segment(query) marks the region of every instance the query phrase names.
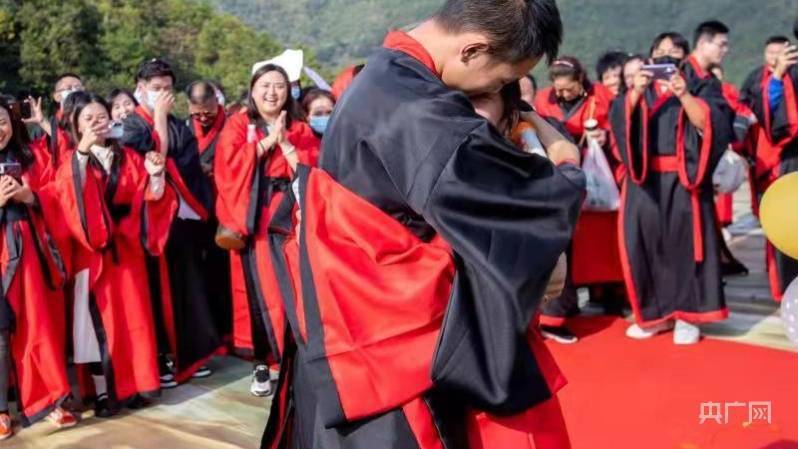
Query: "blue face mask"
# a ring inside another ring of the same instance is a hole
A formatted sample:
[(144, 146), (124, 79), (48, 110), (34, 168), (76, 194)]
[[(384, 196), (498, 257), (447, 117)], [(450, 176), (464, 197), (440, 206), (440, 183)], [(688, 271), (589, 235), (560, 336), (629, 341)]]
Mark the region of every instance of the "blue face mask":
[(292, 86), (291, 87), (291, 95), (295, 100), (299, 100), (299, 99), (301, 95), (301, 88), (298, 86), (294, 85)]
[(314, 116), (310, 118), (310, 127), (316, 132), (323, 135), (327, 128), (329, 122), (330, 116)]

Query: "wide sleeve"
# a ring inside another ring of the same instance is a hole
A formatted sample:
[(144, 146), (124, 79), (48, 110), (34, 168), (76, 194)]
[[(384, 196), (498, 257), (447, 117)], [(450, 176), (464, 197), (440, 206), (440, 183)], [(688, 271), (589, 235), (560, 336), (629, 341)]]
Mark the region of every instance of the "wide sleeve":
[[(777, 108), (771, 111), (770, 117), (771, 121), (768, 131), (773, 142), (779, 144), (783, 144), (798, 138), (798, 67), (793, 66), (783, 79), (784, 92), (783, 99)], [(767, 98), (765, 97), (763, 107), (768, 108)]]
[(169, 237), (172, 223), (176, 215), (179, 204), (177, 194), (174, 188), (168, 184), (163, 186), (163, 194), (155, 195), (152, 191), (152, 185), (144, 167), (143, 158), (131, 150), (125, 152), (125, 160), (119, 170), (117, 184), (111, 204), (111, 208), (123, 208), (130, 212), (119, 217), (119, 227), (118, 232), (133, 242), (141, 242), (141, 246), (151, 255), (158, 256), (164, 251)]
[(613, 151), (619, 160), (623, 168), (623, 173), (628, 176), (630, 181), (639, 185), (644, 182), (648, 173), (648, 112), (649, 108), (645, 98), (641, 98), (637, 104), (633, 104), (630, 100), (631, 92), (625, 94), (614, 99), (610, 112), (610, 118), (613, 141)]
[(158, 140), (154, 137), (156, 136), (149, 126), (142, 118), (135, 114), (132, 114), (123, 121), (123, 135), (119, 142), (121, 146), (127, 147), (143, 155), (150, 151), (157, 150)]
[[(181, 187), (179, 189), (180, 193), (190, 206), (205, 220), (213, 209), (213, 197), (210, 182), (202, 170), (196, 137), (183, 121), (170, 117), (169, 127), (170, 131), (169, 158), (173, 160), (179, 173)], [(172, 173), (173, 182), (175, 177)]]
[(433, 381), (438, 388), (458, 395), (477, 408), (499, 413), (520, 411), (551, 397), (540, 369), (525, 339), (531, 320), (538, 309), (552, 271), (571, 238), (584, 193), (585, 181), (580, 169), (570, 164), (555, 167), (545, 158), (520, 152), (483, 121), (459, 146), (445, 165), (424, 204), (411, 204), (453, 249), (457, 271), (433, 365)]
[(715, 167), (724, 153), (735, 139), (733, 127), (735, 113), (728, 101), (722, 96), (719, 83), (715, 82), (701, 89), (696, 99), (702, 108), (706, 124), (705, 129), (700, 130), (691, 124), (685, 112), (681, 111), (677, 124), (676, 154), (680, 158), (679, 175), (682, 185), (689, 190), (700, 188), (704, 183), (711, 183), (711, 178)]
[(248, 143), (246, 137), (247, 133), (246, 122), (237, 117), (228, 121), (219, 138), (214, 162), (215, 170), (213, 180), (217, 189), (216, 208), (217, 217), (221, 225), (230, 230), (245, 236), (254, 234), (258, 199), (257, 157), (254, 143)]

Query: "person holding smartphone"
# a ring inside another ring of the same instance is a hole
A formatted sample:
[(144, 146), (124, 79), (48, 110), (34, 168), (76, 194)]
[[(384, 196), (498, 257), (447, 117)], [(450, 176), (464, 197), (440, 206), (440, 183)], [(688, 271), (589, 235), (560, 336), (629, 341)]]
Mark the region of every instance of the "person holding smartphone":
[(27, 101), (31, 108), (31, 117), (25, 120), (26, 125), (33, 125), (37, 128), (32, 137), (34, 141), (41, 141), (48, 152), (50, 166), (56, 169), (64, 161), (73, 145), (69, 137), (67, 122), (70, 114), (70, 96), (85, 89), (81, 78), (78, 74), (67, 72), (59, 75), (56, 79), (52, 96), (56, 109), (52, 117), (48, 118), (44, 116), (42, 98), (29, 97)]
[(59, 406), (71, 394), (67, 376), (63, 333), (65, 313), (62, 287), (65, 275), (61, 255), (50, 243), (44, 220), (44, 212), (38, 198), (39, 189), (51, 180), (46, 162), (30, 149), (28, 134), (19, 114), (5, 101), (0, 101), (0, 234), (0, 271), (2, 275), (2, 287), (0, 291), (0, 440), (10, 437), (12, 432), (8, 403), (8, 381), (12, 374), (16, 381), (17, 400), (20, 420), (27, 426), (45, 417), (57, 427), (70, 427), (77, 423), (76, 418)]
[(103, 98), (95, 94), (79, 93), (74, 95), (74, 111), (69, 121), (70, 136), (77, 143), (68, 163), (61, 165), (54, 180), (51, 194), (59, 207), (62, 226), (67, 229), (74, 244), (71, 281), (73, 302), (71, 329), (74, 363), (90, 373), (91, 385), (82, 385), (84, 395), (95, 399), (95, 416), (105, 418), (114, 415), (124, 407), (138, 408), (146, 405), (160, 393), (155, 334), (145, 262), (145, 253), (156, 256), (164, 252), (170, 224), (178, 209), (176, 190), (165, 179), (166, 157), (154, 151), (141, 156), (132, 149), (121, 145), (117, 139), (109, 139), (110, 108)]
[[(619, 219), (621, 255), (626, 285), (636, 322), (626, 330), (629, 338), (644, 339), (675, 328), (673, 340), (676, 345), (696, 344), (700, 338), (699, 324), (725, 319), (728, 315), (721, 276), (720, 245), (713, 200), (712, 172), (733, 138), (732, 122), (733, 112), (722, 95), (720, 82), (691, 61), (683, 65), (677, 56), (687, 55), (685, 49), (671, 44), (671, 51), (662, 56), (660, 45), (667, 40), (661, 35), (652, 47), (654, 62), (664, 63), (661, 58), (667, 58), (683, 68), (666, 81), (654, 82), (654, 74), (644, 68), (636, 75), (633, 88), (614, 101), (611, 112), (612, 129), (627, 174), (622, 185), (622, 205)], [(677, 33), (666, 33), (670, 43), (687, 41)]]

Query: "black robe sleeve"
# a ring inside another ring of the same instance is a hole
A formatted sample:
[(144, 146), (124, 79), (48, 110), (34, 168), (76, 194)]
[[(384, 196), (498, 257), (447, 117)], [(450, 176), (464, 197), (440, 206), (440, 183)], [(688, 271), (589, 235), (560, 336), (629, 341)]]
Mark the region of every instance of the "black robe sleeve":
[(152, 131), (148, 123), (136, 114), (132, 114), (123, 121), (123, 135), (120, 141), (120, 146), (128, 147), (143, 155), (155, 149), (155, 143), (152, 136)]
[(583, 195), (585, 181), (580, 169), (570, 164), (557, 168), (544, 158), (519, 152), (484, 121), (468, 135), (446, 163), (425, 204), (413, 205), (454, 250), (457, 272), (441, 335), (433, 364), (433, 381), (438, 389), (456, 394), (470, 405), (497, 413), (521, 411), (550, 397), (548, 389), (525, 337), (531, 321), (538, 308), (551, 272), (570, 240)]
[(195, 198), (209, 211), (213, 211), (213, 200), (209, 181), (201, 169), (200, 158), (197, 141), (194, 135), (185, 122), (170, 116), (169, 127), (170, 138), (169, 145), (169, 156), (174, 159), (182, 179)]

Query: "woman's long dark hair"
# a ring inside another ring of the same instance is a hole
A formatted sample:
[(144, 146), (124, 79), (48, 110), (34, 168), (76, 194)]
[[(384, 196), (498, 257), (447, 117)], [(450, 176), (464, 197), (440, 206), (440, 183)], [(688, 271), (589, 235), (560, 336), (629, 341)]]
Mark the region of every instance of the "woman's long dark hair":
[[(91, 104), (99, 104), (104, 107), (108, 115), (110, 123), (111, 112), (109, 105), (103, 97), (95, 93), (77, 92), (69, 96), (73, 101), (70, 117), (68, 119), (70, 136), (76, 146), (80, 142), (82, 135), (79, 131), (78, 123), (80, 114), (85, 108)], [(115, 139), (109, 139), (111, 149), (115, 154), (112, 167), (118, 166), (121, 162), (123, 158), (123, 153), (118, 143)]]
[(501, 89), (500, 94), (503, 104), (502, 119), (501, 117), (500, 126), (505, 129), (501, 130), (507, 134), (511, 133), (519, 121), (522, 108), (521, 90), (519, 81), (514, 81), (506, 85)]
[(29, 147), (30, 139), (27, 129), (22, 119), (19, 104), (15, 102), (10, 102), (6, 99), (0, 99), (0, 108), (4, 109), (8, 114), (13, 134), (6, 147), (0, 151), (7, 151), (16, 161), (22, 165), (23, 169), (27, 169), (35, 161), (34, 156)]
[(287, 72), (280, 66), (273, 64), (266, 64), (258, 69), (253, 75), (250, 81), (247, 103), (248, 114), (251, 121), (255, 123), (260, 127), (265, 126), (265, 122), (261, 116), (255, 103), (252, 94), (253, 87), (258, 80), (267, 73), (275, 71), (281, 74), (289, 91), (286, 96), (286, 101), (282, 108), (283, 111), (287, 111), (286, 124), (286, 129), (290, 128), (294, 121), (303, 121), (303, 115), (300, 110), (299, 106), (290, 93), (290, 87), (291, 83)]
[(335, 98), (330, 91), (318, 88), (310, 88), (304, 96), (303, 96), (301, 104), (303, 113), (306, 120), (310, 115), (310, 107), (312, 103), (316, 100), (320, 98), (325, 98), (329, 99), (333, 105), (337, 104)]
[(115, 88), (110, 91), (106, 101), (108, 105), (112, 106), (117, 97), (121, 95), (125, 95), (132, 101), (135, 106), (138, 106), (139, 104), (134, 95), (130, 90), (123, 88)]
[(554, 60), (549, 67), (549, 79), (553, 81), (558, 78), (563, 77), (567, 77), (573, 80), (581, 83), (586, 94), (590, 89), (592, 85), (586, 70), (581, 62), (576, 57), (570, 56), (562, 56)]

